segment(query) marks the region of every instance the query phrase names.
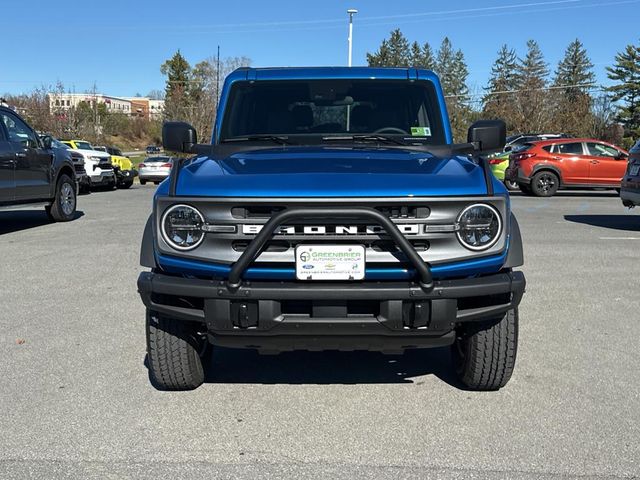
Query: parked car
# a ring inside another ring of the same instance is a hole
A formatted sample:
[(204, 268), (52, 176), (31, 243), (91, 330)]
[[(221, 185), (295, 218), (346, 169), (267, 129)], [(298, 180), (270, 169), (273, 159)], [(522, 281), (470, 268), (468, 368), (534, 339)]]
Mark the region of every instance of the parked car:
[(127, 156), (123, 155), (121, 150), (116, 147), (110, 146), (93, 146), (97, 150), (103, 151), (111, 155), (111, 160), (116, 178), (116, 183), (118, 188), (128, 189), (133, 185), (134, 179), (137, 175), (138, 172), (133, 167), (131, 160)]
[(168, 156), (156, 156), (154, 157), (149, 157), (138, 165), (138, 172), (140, 184), (145, 185), (147, 181), (153, 182), (157, 185), (169, 176), (173, 163), (173, 159)]
[(69, 150), (55, 147), (51, 137), (47, 136), (41, 139), (33, 129), (12, 109), (0, 106), (0, 209), (43, 205), (50, 218), (55, 221), (68, 221), (75, 218), (77, 202), (77, 185), (74, 165)]
[(571, 135), (563, 133), (521, 133), (519, 134), (515, 134), (507, 137), (504, 152), (510, 152), (518, 148), (527, 143), (532, 143), (532, 142), (548, 140), (572, 138)]
[(111, 160), (111, 156), (107, 153), (94, 149), (90, 142), (82, 140), (72, 140), (60, 140), (65, 144), (75, 151), (83, 155), (85, 163), (85, 168), (90, 178), (91, 188), (99, 187), (116, 188), (116, 179), (115, 174)]
[(599, 140), (570, 138), (528, 143), (521, 146), (510, 155), (510, 164), (506, 172), (506, 178), (516, 182), (524, 193), (542, 197), (552, 197), (560, 187), (587, 188), (605, 188), (620, 189), (622, 178), (626, 170), (628, 153), (621, 148)]
[(518, 187), (516, 182), (509, 180), (505, 178), (505, 172), (509, 164), (509, 160), (510, 152), (501, 152), (499, 153), (488, 156), (489, 165), (491, 166), (491, 170), (496, 178), (504, 183), (508, 190), (516, 190)]
[(150, 145), (146, 147), (146, 154), (149, 155), (153, 155), (161, 152), (161, 150), (159, 146), (154, 145)]
[(629, 152), (628, 165), (626, 173), (622, 180), (620, 194), (623, 205), (633, 208), (640, 205), (640, 139)]
[(505, 186), (510, 190), (515, 190), (519, 188), (515, 181), (505, 178), (505, 173), (509, 165), (509, 157), (511, 152), (520, 148), (522, 145), (536, 141), (556, 139), (572, 138), (567, 134), (551, 134), (532, 133), (528, 134), (517, 134), (507, 137), (507, 142), (502, 153), (499, 153), (489, 156), (489, 162), (491, 166), (491, 170), (498, 179), (504, 182)]
[(198, 388), (212, 364), (206, 361), (209, 344), (271, 352), (299, 349), (375, 350), (398, 353), (410, 348), (450, 346), (457, 376), (467, 389), (495, 390), (505, 386), (514, 369), (518, 334), (518, 308), (525, 286), (520, 232), (505, 187), (491, 173), (483, 155), (502, 149), (506, 135), (504, 121), (479, 121), (470, 126), (467, 145), (454, 145), (440, 81), (432, 71), (410, 68), (327, 67), (309, 68), (238, 69), (225, 78), (212, 144), (198, 145), (195, 128), (182, 122), (166, 122), (163, 127), (164, 151), (196, 154), (176, 161), (169, 180), (162, 183), (154, 194), (152, 214), (144, 230), (140, 262), (150, 270), (140, 274), (137, 289), (146, 308), (146, 333), (149, 374), (156, 388), (180, 390)]

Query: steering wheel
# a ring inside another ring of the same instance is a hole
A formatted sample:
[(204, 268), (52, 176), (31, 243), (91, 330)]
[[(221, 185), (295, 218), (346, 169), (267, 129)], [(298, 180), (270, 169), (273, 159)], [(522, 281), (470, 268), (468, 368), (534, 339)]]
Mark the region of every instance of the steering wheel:
[(406, 135), (408, 135), (408, 132), (399, 128), (393, 127), (383, 127), (373, 132), (373, 134), (386, 133), (398, 133)]

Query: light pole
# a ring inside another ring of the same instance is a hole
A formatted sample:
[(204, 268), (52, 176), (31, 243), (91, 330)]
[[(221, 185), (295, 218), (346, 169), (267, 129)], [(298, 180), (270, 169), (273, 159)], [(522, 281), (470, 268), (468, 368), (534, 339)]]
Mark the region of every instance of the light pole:
[(352, 48), (353, 26), (353, 15), (359, 12), (355, 9), (348, 9), (347, 12), (349, 15), (349, 24), (348, 47), (348, 66), (351, 67), (352, 65)]

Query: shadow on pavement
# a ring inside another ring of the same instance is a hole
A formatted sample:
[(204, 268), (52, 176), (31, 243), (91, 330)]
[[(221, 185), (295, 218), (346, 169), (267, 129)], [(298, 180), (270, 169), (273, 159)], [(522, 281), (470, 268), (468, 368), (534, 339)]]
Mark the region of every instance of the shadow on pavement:
[[(0, 212), (0, 235), (39, 227), (53, 223), (54, 223), (47, 215), (44, 208), (36, 210), (21, 210)], [(77, 211), (74, 220), (76, 220), (85, 214), (81, 211)]]
[(564, 219), (570, 222), (579, 223), (602, 228), (625, 231), (640, 232), (640, 216), (628, 215), (565, 215)]
[(409, 350), (403, 355), (386, 355), (376, 352), (339, 352), (335, 351), (315, 352), (302, 351), (286, 352), (275, 355), (260, 355), (254, 350), (214, 347), (206, 383), (253, 384), (373, 384), (414, 383), (413, 377), (433, 375), (450, 385), (461, 388), (453, 369), (449, 347), (441, 348)]

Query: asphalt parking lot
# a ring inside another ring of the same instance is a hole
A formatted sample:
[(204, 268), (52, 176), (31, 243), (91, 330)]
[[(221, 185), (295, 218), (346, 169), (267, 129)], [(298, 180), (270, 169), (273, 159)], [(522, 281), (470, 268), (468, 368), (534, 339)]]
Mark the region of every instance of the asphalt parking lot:
[(43, 211), (0, 212), (0, 478), (185, 478), (278, 477), (337, 478), (638, 478), (640, 472), (640, 212), (626, 211), (614, 192), (566, 192), (549, 199), (514, 196), (512, 203), (524, 236), (528, 289), (520, 309), (521, 328), (517, 366), (511, 382), (498, 393), (472, 393), (458, 388), (451, 374), (447, 349), (410, 352), (398, 358), (374, 353), (290, 353), (264, 358), (251, 351), (217, 350), (208, 382), (194, 392), (168, 393), (152, 389), (145, 366), (144, 310), (136, 291), (139, 243), (155, 187), (135, 185), (131, 190), (95, 193), (79, 198), (80, 219), (66, 224), (49, 224)]

